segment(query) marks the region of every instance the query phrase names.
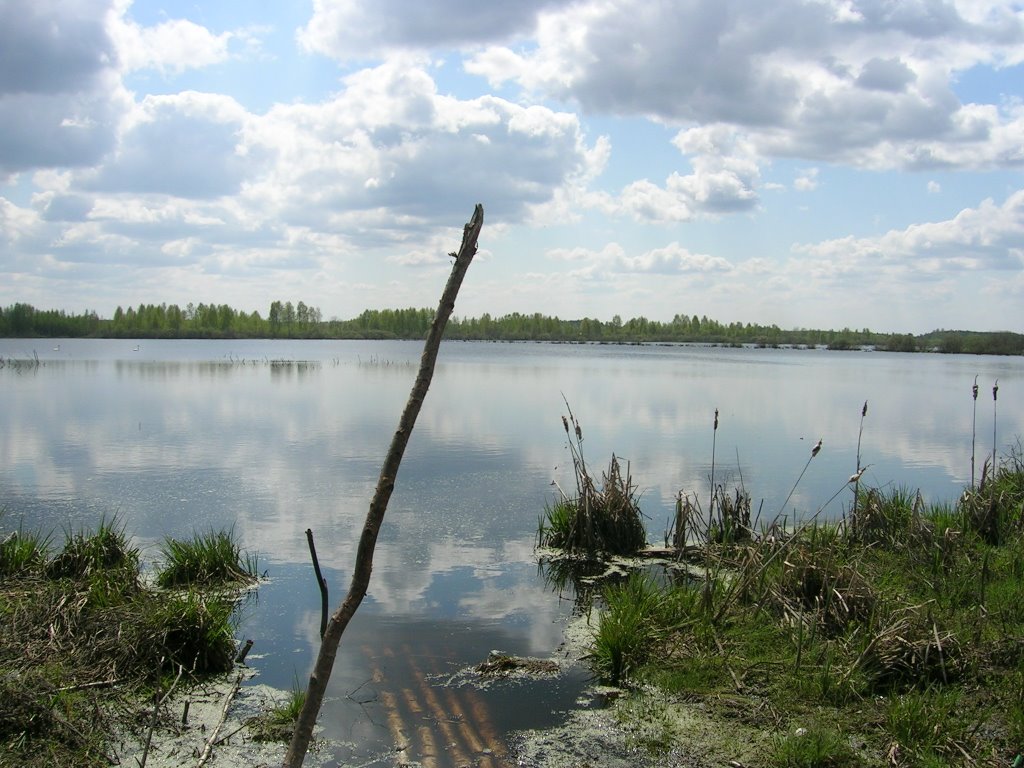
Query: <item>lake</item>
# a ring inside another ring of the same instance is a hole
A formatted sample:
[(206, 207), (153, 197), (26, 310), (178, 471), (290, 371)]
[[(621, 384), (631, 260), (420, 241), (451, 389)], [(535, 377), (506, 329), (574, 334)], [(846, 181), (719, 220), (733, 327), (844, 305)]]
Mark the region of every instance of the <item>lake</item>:
[[(338, 746), (334, 758), (368, 765), (390, 761), (395, 741), (407, 740), (405, 758), (439, 766), (500, 760), (507, 733), (555, 723), (587, 685), (585, 669), (542, 682), (504, 681), (482, 689), (459, 683), (458, 672), (485, 660), (491, 650), (537, 657), (557, 656), (573, 602), (544, 581), (533, 552), (538, 519), (560, 488), (575, 489), (562, 418), (569, 406), (582, 426), (586, 459), (593, 470), (606, 468), (612, 452), (627, 464), (640, 493), (651, 542), (662, 543), (678, 491), (698, 495), (706, 509), (713, 461), (716, 483), (745, 486), (764, 519), (839, 518), (851, 502), (847, 480), (857, 467), (858, 440), (865, 483), (919, 489), (927, 501), (953, 501), (971, 480), (972, 431), (976, 477), (993, 449), (1004, 456), (1024, 433), (1024, 358), (681, 346), (445, 342), (435, 376), (407, 450), (378, 542), (370, 591), (343, 640), (321, 721)], [(304, 531), (312, 528), (334, 608), (348, 586), (357, 541), (382, 462), (415, 376), (422, 344), (417, 342), (0, 339), (0, 509), (0, 529), (86, 530), (116, 515), (151, 560), (162, 538), (232, 527), (244, 548), (257, 552), (268, 579), (243, 607), (238, 636), (255, 639), (249, 660), (262, 682), (286, 689), (306, 679), (319, 642), (320, 603)], [(970, 393), (975, 376), (981, 392), (975, 405)], [(811, 449), (820, 438), (824, 448), (810, 463)]]

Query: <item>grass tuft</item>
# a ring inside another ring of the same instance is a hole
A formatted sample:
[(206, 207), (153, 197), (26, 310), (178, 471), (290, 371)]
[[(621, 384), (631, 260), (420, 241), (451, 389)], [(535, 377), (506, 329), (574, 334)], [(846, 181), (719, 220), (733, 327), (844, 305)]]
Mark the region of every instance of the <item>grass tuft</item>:
[(305, 702), (306, 693), (296, 679), (288, 696), (284, 701), (271, 709), (251, 719), (249, 724), (254, 740), (264, 742), (290, 742), (294, 728)]
[(0, 764), (30, 768), (55, 765), (96, 766), (111, 764), (109, 740), (115, 729), (135, 726), (134, 716), (161, 677), (183, 669), (189, 680), (231, 669), (235, 650), (232, 594), (203, 595), (194, 588), (173, 592), (143, 588), (138, 554), (118, 522), (102, 520), (95, 532), (68, 532), (60, 550), (47, 560), (49, 538), (17, 532), (3, 537), (0, 551), (3, 567), (0, 571)]
[(812, 722), (806, 727), (795, 728), (792, 732), (774, 736), (772, 740), (770, 759), (771, 765), (780, 768), (837, 768), (860, 765), (858, 757), (846, 738), (834, 728)]
[(257, 581), (256, 557), (243, 554), (232, 530), (211, 531), (204, 533), (196, 533), (191, 540), (166, 539), (160, 548), (164, 564), (157, 576), (157, 585), (166, 588), (194, 585), (208, 586), (246, 584)]
[(137, 572), (139, 564), (139, 551), (131, 546), (123, 526), (116, 517), (108, 521), (105, 517), (101, 519), (95, 532), (67, 531), (63, 548), (47, 563), (46, 572), (50, 578), (60, 578), (81, 579), (97, 573), (113, 571)]
[(607, 472), (603, 472), (600, 482), (595, 481), (588, 468), (582, 451), (583, 435), (581, 426), (570, 410), (568, 418), (561, 417), (573, 459), (577, 491), (574, 497), (560, 491), (558, 501), (547, 507), (538, 527), (538, 541), (540, 545), (562, 550), (571, 554), (593, 557), (604, 555), (633, 555), (647, 544), (643, 515), (639, 508), (639, 495), (631, 477), (628, 463), (624, 472), (617, 457), (612, 455)]
[(50, 545), (50, 537), (36, 533), (26, 533), (21, 528), (6, 535), (0, 542), (0, 578), (4, 578), (41, 572), (48, 558)]

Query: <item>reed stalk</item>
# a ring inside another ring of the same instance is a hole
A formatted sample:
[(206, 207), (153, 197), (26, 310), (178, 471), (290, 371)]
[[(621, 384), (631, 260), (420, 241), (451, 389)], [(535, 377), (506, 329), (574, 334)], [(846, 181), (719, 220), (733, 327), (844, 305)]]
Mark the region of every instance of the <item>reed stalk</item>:
[(979, 387), (977, 382), (978, 376), (975, 374), (972, 390), (973, 407), (972, 420), (972, 439), (971, 462), (971, 484), (972, 490), (975, 486), (975, 468), (976, 446), (977, 401), (979, 392)]
[(992, 462), (992, 467), (994, 473), (997, 467), (997, 397), (999, 388), (998, 383), (998, 379), (996, 379), (992, 388), (993, 404), (993, 439)]
[(859, 493), (859, 482), (863, 472), (861, 464), (861, 446), (864, 422), (868, 407), (868, 401), (865, 400), (862, 408), (858, 436), (856, 458), (856, 472), (851, 478), (854, 484), (854, 490), (853, 515), (856, 516)]
[(715, 490), (715, 481), (714, 477), (715, 473), (716, 444), (717, 432), (719, 421), (719, 410), (716, 408), (714, 412), (712, 449), (710, 479), (710, 492), (711, 494), (709, 506), (709, 519), (713, 516), (714, 512)]
[(778, 511), (775, 517), (775, 522), (781, 517), (794, 492), (799, 485), (811, 462), (818, 454), (822, 447), (822, 439), (819, 439), (812, 450), (810, 455), (805, 465)]

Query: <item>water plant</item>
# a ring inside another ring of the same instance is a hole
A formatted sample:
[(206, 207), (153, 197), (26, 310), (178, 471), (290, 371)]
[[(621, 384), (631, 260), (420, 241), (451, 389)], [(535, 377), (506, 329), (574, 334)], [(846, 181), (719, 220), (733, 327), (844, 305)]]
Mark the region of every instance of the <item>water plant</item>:
[(548, 506), (538, 526), (538, 543), (542, 546), (594, 557), (605, 555), (632, 555), (646, 545), (646, 531), (639, 505), (639, 494), (631, 477), (628, 462), (624, 471), (618, 458), (613, 453), (607, 470), (603, 472), (598, 483), (591, 474), (583, 454), (583, 434), (581, 426), (569, 408), (569, 415), (561, 418), (569, 443), (576, 484), (576, 495), (568, 495), (559, 488), (559, 499), (553, 504)]
[(63, 545), (51, 555), (48, 536), (18, 532), (5, 535), (0, 551), (9, 568), (0, 569), (0, 765), (36, 766), (65, 765), (99, 766), (111, 764), (111, 734), (117, 721), (122, 729), (137, 723), (135, 714), (164, 675), (187, 672), (188, 681), (231, 668), (234, 656), (234, 606), (230, 594), (207, 595), (193, 589), (175, 592), (146, 589), (140, 576), (140, 556), (119, 520), (101, 519), (95, 530), (66, 531)]
[(125, 533), (125, 526), (115, 517), (109, 520), (104, 517), (99, 521), (96, 531), (66, 531), (64, 547), (46, 564), (47, 575), (52, 578), (83, 578), (98, 572), (119, 570), (131, 573), (137, 570), (139, 563), (139, 550), (131, 545)]
[(254, 583), (258, 573), (256, 556), (243, 552), (232, 529), (195, 533), (192, 539), (179, 540), (167, 537), (161, 546), (163, 565), (157, 574), (157, 584), (162, 587), (174, 587), (192, 585), (217, 585)]
[[(792, 530), (767, 527), (741, 542), (714, 540), (712, 520), (704, 530), (703, 547), (688, 549), (687, 563), (667, 563), (665, 578), (653, 578), (651, 568), (601, 592), (603, 608), (595, 625), (589, 660), (601, 679), (638, 691), (646, 684), (700, 702), (712, 712), (726, 699), (775, 731), (767, 757), (768, 765), (916, 765), (1009, 764), (1018, 752), (1024, 720), (1021, 668), (1024, 663), (1024, 617), (1018, 608), (1024, 599), (1024, 460), (1019, 446), (994, 470), (986, 467), (978, 487), (968, 487), (955, 503), (930, 504), (909, 487), (858, 488), (856, 504), (844, 519), (834, 522), (812, 520)], [(676, 530), (701, 531), (698, 503), (680, 493), (676, 501)]]
[(271, 708), (248, 721), (249, 726), (256, 741), (268, 741), (286, 742), (290, 740), (296, 722), (305, 702), (306, 694), (296, 678), (287, 696), (281, 701)]
[(48, 557), (50, 545), (50, 537), (36, 532), (26, 532), (20, 528), (5, 535), (0, 541), (0, 579), (40, 571)]
[(600, 615), (590, 652), (593, 665), (602, 678), (614, 685), (622, 683), (629, 674), (644, 663), (653, 649), (654, 636), (662, 630), (665, 593), (651, 578), (641, 573), (633, 573), (624, 583), (608, 585), (603, 591), (602, 596), (607, 607)]
[(150, 604), (144, 614), (138, 633), (138, 641), (149, 649), (150, 663), (168, 672), (181, 667), (195, 675), (208, 675), (227, 671), (232, 668), (236, 646), (232, 618), (234, 610), (234, 602), (224, 596), (206, 595), (191, 589), (184, 592), (176, 592)]

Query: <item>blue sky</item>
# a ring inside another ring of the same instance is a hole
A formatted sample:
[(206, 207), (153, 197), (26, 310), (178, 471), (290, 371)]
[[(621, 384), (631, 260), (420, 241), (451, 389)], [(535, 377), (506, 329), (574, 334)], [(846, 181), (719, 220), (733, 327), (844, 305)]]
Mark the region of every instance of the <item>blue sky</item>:
[(465, 221), (478, 201), (486, 208), (481, 250), (462, 289), (456, 315), (542, 312), (565, 318), (706, 315), (721, 321), (921, 333), (937, 328), (1024, 330), (1024, 5), (1017, 2), (914, 0), (521, 0), (515, 3), (385, 0), (289, 2), (159, 2), (120, 0), (6, 0), (0, 4), (0, 300), (110, 315), (119, 304), (213, 302), (266, 313), (271, 300), (302, 300), (344, 319), (370, 308), (435, 306)]

